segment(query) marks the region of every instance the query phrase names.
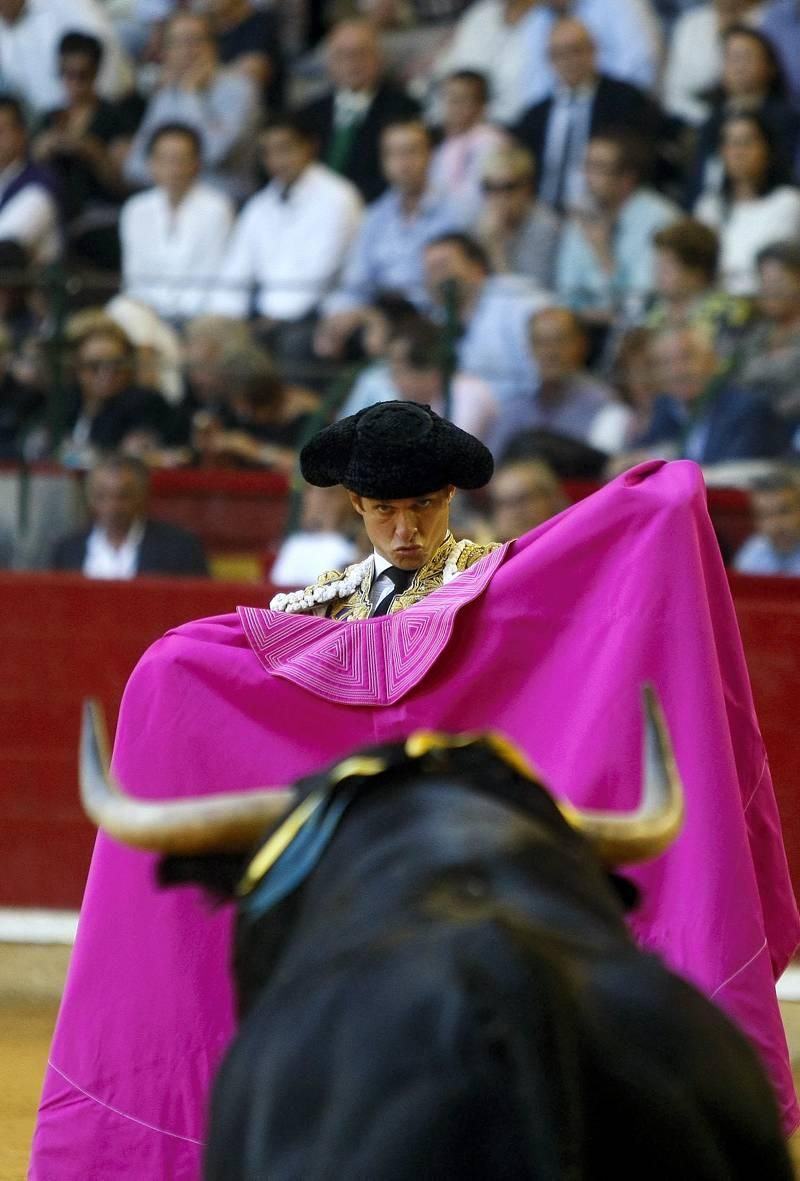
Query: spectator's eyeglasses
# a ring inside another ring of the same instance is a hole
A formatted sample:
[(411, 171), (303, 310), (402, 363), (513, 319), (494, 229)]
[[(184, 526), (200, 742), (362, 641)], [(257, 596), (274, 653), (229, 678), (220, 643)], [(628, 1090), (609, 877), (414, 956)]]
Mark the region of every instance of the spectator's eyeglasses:
[(96, 374), (104, 371), (117, 372), (126, 367), (128, 363), (124, 358), (107, 358), (105, 359), (91, 359), (79, 361), (79, 369), (87, 372)]
[(482, 191), (487, 194), (507, 194), (515, 191), (526, 185), (527, 181), (520, 179), (501, 182), (499, 181), (482, 181)]

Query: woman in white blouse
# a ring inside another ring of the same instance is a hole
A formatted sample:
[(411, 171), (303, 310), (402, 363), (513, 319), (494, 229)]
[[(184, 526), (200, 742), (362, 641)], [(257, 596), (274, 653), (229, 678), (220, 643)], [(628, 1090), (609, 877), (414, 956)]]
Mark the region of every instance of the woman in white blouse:
[(722, 283), (728, 292), (739, 295), (753, 295), (758, 287), (756, 256), (760, 250), (771, 243), (800, 236), (800, 190), (790, 183), (790, 171), (779, 155), (762, 120), (753, 114), (739, 114), (728, 118), (722, 127), (721, 150), (724, 174), (721, 192), (702, 194), (695, 207), (695, 216), (718, 231), (721, 245), (720, 267)]

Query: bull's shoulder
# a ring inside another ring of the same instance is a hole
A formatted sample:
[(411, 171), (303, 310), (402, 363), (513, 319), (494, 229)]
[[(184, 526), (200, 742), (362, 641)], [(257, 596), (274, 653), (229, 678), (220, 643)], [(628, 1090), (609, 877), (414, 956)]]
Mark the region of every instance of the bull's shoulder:
[(300, 590), (275, 595), (270, 602), (270, 609), (293, 614), (299, 613), (321, 615), (327, 614), (334, 600), (347, 599), (369, 578), (372, 570), (372, 557), (346, 567), (344, 571), (330, 570), (322, 572), (312, 584)]

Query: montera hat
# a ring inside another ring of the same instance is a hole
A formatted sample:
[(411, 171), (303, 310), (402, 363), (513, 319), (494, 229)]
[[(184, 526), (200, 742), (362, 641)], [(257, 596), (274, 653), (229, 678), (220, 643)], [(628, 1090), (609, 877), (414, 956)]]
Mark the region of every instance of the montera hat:
[(390, 401), (376, 404), (325, 428), (304, 446), (300, 454), (301, 473), (309, 484), (324, 487), (340, 484), (358, 495), (381, 500), (403, 499), (422, 495), (450, 485), (463, 489), (477, 489), (486, 484), (492, 476), (494, 463), (491, 452), (476, 438), (435, 413), (426, 405), (403, 401)]

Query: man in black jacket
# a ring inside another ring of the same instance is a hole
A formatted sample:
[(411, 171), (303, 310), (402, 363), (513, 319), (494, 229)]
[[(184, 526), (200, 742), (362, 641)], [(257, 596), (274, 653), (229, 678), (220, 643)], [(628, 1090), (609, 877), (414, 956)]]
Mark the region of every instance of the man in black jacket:
[(124, 456), (111, 456), (98, 462), (89, 474), (87, 482), (87, 499), (94, 524), (91, 528), (69, 535), (55, 544), (51, 565), (52, 569), (82, 571), (87, 577), (128, 579), (140, 575), (207, 576), (209, 572), (200, 541), (193, 534), (172, 525), (150, 519), (146, 515), (149, 486), (149, 471), (139, 460)]
[(589, 138), (610, 127), (624, 127), (652, 141), (660, 136), (664, 118), (659, 108), (649, 96), (632, 84), (597, 72), (595, 42), (588, 28), (576, 19), (566, 18), (553, 25), (549, 53), (557, 81), (550, 97), (530, 107), (512, 129), (514, 135), (533, 153), (538, 165), (540, 199), (558, 209), (577, 207), (584, 201), (583, 157)]
[(383, 194), (386, 184), (381, 167), (379, 143), (381, 131), (388, 124), (413, 118), (419, 111), (418, 104), (402, 89), (384, 77), (380, 45), (374, 28), (366, 21), (348, 20), (336, 25), (330, 35), (327, 51), (328, 73), (334, 88), (328, 95), (306, 106), (301, 113), (306, 123), (320, 139), (320, 160), (356, 185), (367, 203)]

